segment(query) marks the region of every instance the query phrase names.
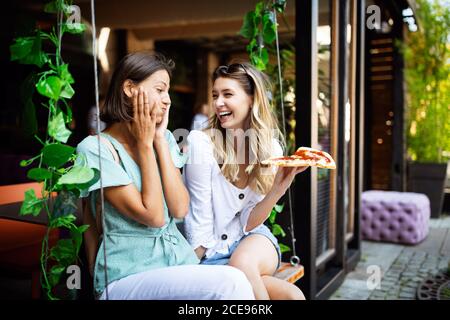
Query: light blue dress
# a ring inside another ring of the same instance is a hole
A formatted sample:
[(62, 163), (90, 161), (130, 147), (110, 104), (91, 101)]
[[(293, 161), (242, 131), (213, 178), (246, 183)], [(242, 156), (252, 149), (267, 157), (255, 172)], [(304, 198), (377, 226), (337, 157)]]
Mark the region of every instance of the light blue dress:
[[(139, 223), (121, 214), (106, 199), (104, 204), (106, 228), (97, 253), (94, 271), (94, 290), (97, 295), (101, 295), (106, 286), (104, 273), (105, 269), (105, 263), (103, 253), (106, 238), (106, 258), (108, 284), (129, 275), (134, 274), (152, 269), (177, 265), (198, 264), (199, 261), (191, 246), (179, 231), (173, 218), (169, 216), (168, 209), (165, 201), (163, 198), (166, 224), (160, 228), (152, 228)], [(117, 140), (107, 134), (100, 133), (112, 143), (120, 158), (121, 164), (115, 162), (112, 153), (102, 141), (100, 150), (102, 179), (103, 187), (119, 186), (134, 183), (138, 190), (141, 191), (141, 181), (140, 168)], [(77, 147), (77, 153), (84, 155), (89, 167), (99, 169), (98, 146), (97, 136), (88, 136)], [(166, 135), (172, 160), (177, 168), (181, 168), (187, 160), (179, 149), (173, 134), (167, 130)], [(95, 198), (99, 196), (100, 180), (80, 196), (84, 197), (89, 196), (92, 210), (95, 216)]]

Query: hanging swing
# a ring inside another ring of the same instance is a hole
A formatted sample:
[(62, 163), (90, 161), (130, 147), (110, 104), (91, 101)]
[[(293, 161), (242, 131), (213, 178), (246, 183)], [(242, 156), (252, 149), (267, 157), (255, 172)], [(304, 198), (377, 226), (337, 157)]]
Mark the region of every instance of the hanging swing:
[[(300, 260), (296, 253), (296, 249), (295, 242), (296, 242), (293, 217), (291, 190), (289, 186), (288, 193), (288, 197), (290, 220), (290, 225), (289, 229), (291, 237), (292, 251), (292, 255), (289, 262), (282, 262), (281, 265), (276, 272), (275, 277), (289, 282), (294, 283), (298, 280), (303, 277), (304, 273), (304, 267), (300, 264)], [(286, 138), (286, 133), (285, 112), (283, 94), (283, 87), (281, 71), (281, 66), (280, 53), (278, 33), (277, 18), (277, 13), (274, 8), (274, 24), (276, 27), (275, 37), (276, 43), (277, 63), (278, 71), (278, 76), (280, 92), (280, 100), (282, 112), (282, 124), (283, 134)]]
[[(291, 191), (289, 187), (288, 191), (288, 195), (290, 219), (290, 225), (289, 229), (291, 236), (292, 248), (293, 254), (291, 257), (289, 262), (282, 262), (275, 274), (275, 277), (293, 283), (303, 277), (304, 273), (304, 269), (302, 265), (300, 265), (300, 259), (296, 254), (295, 241), (296, 243), (294, 228), (291, 195)], [(97, 45), (96, 34), (95, 11), (95, 0), (90, 0), (91, 8), (92, 40), (95, 89), (95, 96), (97, 124), (97, 132), (100, 132), (100, 121), (99, 117), (100, 113), (99, 104), (99, 92), (97, 62)], [(281, 73), (280, 51), (279, 48), (278, 29), (275, 33), (276, 35), (276, 46), (279, 84), (280, 88), (280, 96), (283, 97), (283, 91)], [(99, 155), (99, 165), (100, 177), (99, 181), (100, 185), (100, 198), (99, 206), (100, 212), (104, 212), (104, 198), (102, 174), (101, 159)], [(104, 276), (105, 283), (108, 283), (107, 265), (106, 246), (106, 236), (103, 240), (103, 258), (105, 267)], [(286, 136), (284, 109), (284, 104), (283, 99), (281, 99), (283, 130), (284, 136)], [(103, 230), (105, 230), (105, 215), (101, 213), (101, 220), (100, 222)], [(98, 153), (100, 156), (101, 140), (100, 135), (97, 135), (98, 147)], [(109, 300), (108, 286), (105, 287), (105, 296), (106, 300)], [(274, 8), (275, 26), (277, 25), (276, 12)]]

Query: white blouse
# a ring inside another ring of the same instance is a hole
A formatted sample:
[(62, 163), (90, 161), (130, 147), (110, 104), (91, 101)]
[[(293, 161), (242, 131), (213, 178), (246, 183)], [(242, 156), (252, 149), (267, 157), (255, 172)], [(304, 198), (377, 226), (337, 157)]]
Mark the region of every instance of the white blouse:
[[(213, 145), (209, 136), (202, 131), (192, 130), (187, 139), (189, 157), (183, 171), (183, 177), (190, 196), (190, 202), (189, 211), (185, 219), (184, 225), (186, 238), (194, 249), (202, 246), (206, 248), (206, 257), (210, 257), (216, 253), (227, 254), (232, 243), (249, 233), (245, 231), (250, 212), (266, 196), (255, 192), (248, 187), (241, 189), (235, 186), (224, 177), (213, 154)], [(279, 142), (274, 138), (273, 143), (274, 156), (282, 156), (283, 152)]]

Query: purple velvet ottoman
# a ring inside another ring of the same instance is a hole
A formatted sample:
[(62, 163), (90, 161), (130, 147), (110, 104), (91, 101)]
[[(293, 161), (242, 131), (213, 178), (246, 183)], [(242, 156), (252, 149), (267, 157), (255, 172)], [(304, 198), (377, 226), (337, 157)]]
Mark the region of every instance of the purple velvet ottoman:
[(372, 190), (363, 192), (362, 197), (361, 227), (363, 239), (408, 244), (416, 244), (420, 242), (427, 236), (428, 232), (430, 213), (430, 203), (428, 198), (425, 194), (401, 192)]

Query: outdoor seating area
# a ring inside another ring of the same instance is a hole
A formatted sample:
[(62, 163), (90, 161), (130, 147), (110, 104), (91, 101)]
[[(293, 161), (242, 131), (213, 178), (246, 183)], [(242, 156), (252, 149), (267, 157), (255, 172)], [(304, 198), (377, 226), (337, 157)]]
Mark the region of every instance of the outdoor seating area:
[(450, 300), (450, 0), (253, 0), (201, 1), (169, 0), (161, 2), (144, 0), (18, 0), (5, 2), (0, 14), (2, 23), (0, 65), (4, 72), (0, 110), (0, 148), (0, 300), (389, 300)]

